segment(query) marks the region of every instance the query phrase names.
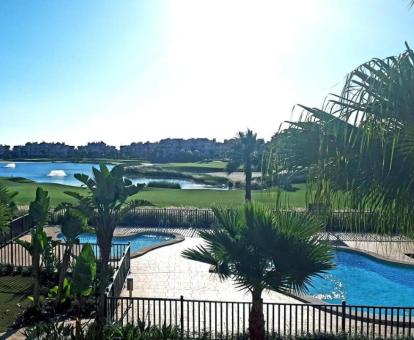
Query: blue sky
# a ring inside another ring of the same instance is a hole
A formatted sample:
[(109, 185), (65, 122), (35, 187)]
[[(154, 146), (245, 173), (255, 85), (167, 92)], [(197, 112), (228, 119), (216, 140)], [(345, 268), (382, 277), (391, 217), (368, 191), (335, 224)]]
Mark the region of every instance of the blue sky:
[(284, 120), (295, 118), (291, 108), (297, 103), (319, 107), (328, 92), (339, 92), (346, 73), (370, 58), (394, 55), (403, 51), (405, 41), (414, 46), (414, 9), (410, 11), (406, 0), (295, 0), (290, 1), (196, 0), (73, 0), (69, 1), (33, 0), (1, 0), (0, 5), (0, 109), (1, 125), (0, 144), (19, 144), (29, 141), (62, 141), (77, 145), (100, 140), (116, 145), (149, 140), (153, 141), (168, 137), (207, 137), (221, 139), (233, 137), (237, 131), (250, 127), (262, 137), (269, 138)]

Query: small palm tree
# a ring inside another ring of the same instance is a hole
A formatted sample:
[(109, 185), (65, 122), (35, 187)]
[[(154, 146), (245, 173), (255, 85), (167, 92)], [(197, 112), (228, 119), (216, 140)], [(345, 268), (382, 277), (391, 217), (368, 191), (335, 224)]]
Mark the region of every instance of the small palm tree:
[(249, 291), (252, 296), (252, 306), (249, 317), (249, 328), (250, 338), (254, 340), (264, 339), (264, 322), (262, 296), (262, 292), (266, 289), (283, 293), (290, 292), (300, 293), (304, 292), (312, 276), (317, 276), (333, 267), (330, 246), (319, 238), (318, 233), (323, 225), (310, 216), (293, 213), (275, 213), (261, 205), (248, 203), (238, 210), (227, 210), (213, 209), (220, 225), (211, 231), (201, 231), (200, 235), (206, 245), (200, 245), (195, 249), (187, 249), (182, 254), (185, 258), (205, 263), (212, 266), (221, 279), (233, 279), (237, 288)]
[(61, 301), (62, 294), (64, 285), (64, 281), (66, 274), (70, 261), (74, 244), (79, 242), (78, 236), (85, 230), (87, 223), (87, 219), (79, 211), (72, 208), (67, 208), (63, 217), (61, 224), (62, 224), (61, 231), (65, 238), (65, 248), (61, 265), (60, 267), (57, 293), (55, 299), (55, 307), (58, 307)]
[(242, 165), (245, 175), (245, 201), (251, 201), (251, 192), (252, 170), (253, 165), (258, 162), (258, 152), (259, 142), (257, 139), (257, 134), (252, 131), (248, 129), (246, 132), (239, 132), (236, 139), (235, 138), (235, 143), (226, 169), (229, 174), (235, 171)]
[(49, 216), (50, 198), (48, 195), (48, 191), (43, 190), (41, 187), (37, 187), (35, 200), (30, 203), (29, 210), (29, 215), (35, 226), (31, 230), (31, 240), (30, 242), (23, 240), (18, 240), (16, 241), (28, 251), (32, 258), (33, 293), (33, 301), (35, 310), (39, 310), (40, 290), (40, 268), (41, 270), (40, 262), (42, 254), (44, 254), (46, 249), (50, 246), (50, 237), (47, 236), (43, 228), (47, 224)]
[(87, 215), (96, 231), (97, 238), (97, 242), (100, 252), (100, 262), (97, 310), (97, 327), (101, 332), (105, 323), (104, 305), (105, 297), (105, 291), (108, 278), (109, 268), (108, 264), (110, 257), (112, 240), (115, 228), (126, 214), (136, 207), (146, 205), (151, 205), (150, 202), (142, 200), (132, 200), (127, 202), (128, 198), (137, 193), (142, 189), (143, 185), (133, 185), (132, 182), (124, 177), (124, 170), (122, 166), (116, 166), (110, 171), (106, 165), (101, 164), (99, 169), (93, 167), (93, 178), (83, 174), (75, 174), (75, 178), (84, 184), (91, 195), (84, 196), (74, 192), (65, 192), (69, 195), (79, 201), (78, 210)]

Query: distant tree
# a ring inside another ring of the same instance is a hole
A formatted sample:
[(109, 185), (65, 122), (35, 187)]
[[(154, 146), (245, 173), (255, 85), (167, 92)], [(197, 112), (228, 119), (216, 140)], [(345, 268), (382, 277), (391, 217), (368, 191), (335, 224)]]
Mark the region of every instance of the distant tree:
[(245, 174), (245, 201), (251, 201), (251, 187), (253, 166), (258, 163), (259, 159), (259, 146), (260, 144), (257, 138), (257, 134), (252, 131), (249, 129), (245, 132), (239, 132), (234, 142), (233, 148), (230, 152), (230, 159), (227, 165), (226, 169), (229, 174), (238, 170), (241, 165)]
[(205, 243), (194, 249), (187, 249), (182, 254), (185, 258), (205, 263), (212, 266), (221, 279), (233, 279), (237, 288), (249, 291), (252, 296), (252, 306), (249, 317), (249, 326), (250, 340), (263, 340), (265, 335), (265, 325), (263, 311), (262, 292), (267, 289), (283, 293), (292, 291), (298, 293), (305, 291), (311, 277), (318, 275), (333, 267), (331, 248), (326, 242), (322, 241), (318, 235), (323, 225), (312, 217), (301, 214), (290, 214), (276, 213), (261, 205), (248, 203), (238, 210), (226, 210), (214, 209), (215, 216), (218, 220), (218, 226), (211, 231), (201, 231), (200, 235)]

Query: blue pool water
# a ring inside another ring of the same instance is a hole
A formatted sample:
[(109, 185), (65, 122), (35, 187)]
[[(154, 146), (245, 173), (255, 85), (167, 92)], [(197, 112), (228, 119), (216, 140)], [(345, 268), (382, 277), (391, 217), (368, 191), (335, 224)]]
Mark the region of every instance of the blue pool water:
[[(118, 244), (127, 244), (129, 241), (131, 248), (131, 255), (138, 251), (146, 247), (151, 246), (165, 242), (170, 240), (174, 238), (174, 236), (148, 233), (149, 234), (130, 235), (132, 236), (113, 237), (113, 242), (111, 243)], [(97, 242), (95, 234), (84, 233), (80, 235), (79, 239), (80, 243), (87, 243), (96, 244)], [(59, 239), (64, 240), (63, 234), (57, 236)]]
[(314, 278), (312, 281), (312, 286), (309, 290), (308, 294), (327, 302), (332, 303), (340, 303), (345, 300), (348, 304), (361, 305), (378, 305), (401, 306), (410, 306), (414, 305), (414, 267), (393, 264), (376, 259), (372, 257), (355, 252), (338, 250), (335, 255), (336, 268), (330, 271), (321, 278)]

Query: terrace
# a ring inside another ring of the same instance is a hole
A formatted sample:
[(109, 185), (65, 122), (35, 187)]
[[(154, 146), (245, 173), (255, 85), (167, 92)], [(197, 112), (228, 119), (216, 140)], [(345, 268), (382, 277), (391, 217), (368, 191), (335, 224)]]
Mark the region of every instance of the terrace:
[[(107, 291), (106, 311), (109, 322), (137, 324), (139, 319), (161, 326), (165, 323), (179, 326), (184, 334), (208, 332), (215, 338), (226, 333), (230, 337), (247, 331), (249, 309), (251, 308), (250, 295), (234, 288), (233, 282), (221, 280), (209, 271), (209, 265), (184, 259), (181, 255), (183, 250), (203, 244), (203, 240), (199, 237), (199, 231), (209, 229), (214, 223), (211, 213), (205, 210), (173, 210), (163, 209), (159, 210), (137, 209), (128, 221), (136, 220), (134, 225), (117, 227), (115, 236), (125, 237), (142, 233), (182, 234), (181, 242), (153, 249), (135, 258), (131, 258), (130, 246), (123, 244), (114, 244), (110, 263), (114, 270), (113, 277)], [(412, 315), (414, 308), (389, 305), (363, 305), (329, 304), (308, 296), (292, 296), (275, 292), (266, 291), (263, 295), (266, 331), (271, 334), (299, 335), (306, 332), (339, 334), (344, 331), (350, 334), (365, 334), (369, 336), (397, 336), (410, 335), (414, 330)], [(336, 216), (332, 221), (336, 221), (338, 225), (332, 225), (325, 231), (324, 238), (330, 239), (333, 243), (372, 255), (384, 260), (414, 265), (414, 259), (406, 255), (414, 250), (414, 244), (407, 239), (396, 237), (386, 237), (367, 233), (337, 232), (339, 224), (350, 220)], [(9, 264), (15, 266), (31, 266), (29, 254), (18, 244), (13, 241), (17, 238), (28, 239), (27, 231), (30, 226), (24, 217), (14, 221), (10, 236), (15, 236), (0, 248), (0, 264)], [(45, 228), (50, 236), (56, 238), (60, 231), (59, 225)], [(64, 250), (58, 245), (55, 250), (56, 258), (61, 258)], [(133, 289), (127, 289), (127, 278), (133, 278)], [(79, 244), (74, 250), (75, 259), (83, 245)], [(166, 224), (160, 228), (160, 221), (170, 221), (171, 228)], [(184, 226), (178, 228), (178, 222)], [(99, 254), (95, 244), (95, 253)]]

